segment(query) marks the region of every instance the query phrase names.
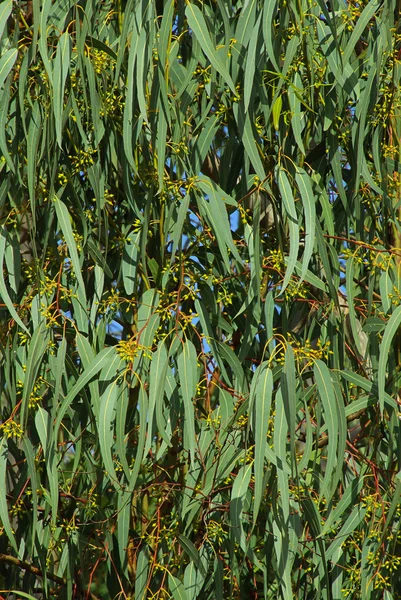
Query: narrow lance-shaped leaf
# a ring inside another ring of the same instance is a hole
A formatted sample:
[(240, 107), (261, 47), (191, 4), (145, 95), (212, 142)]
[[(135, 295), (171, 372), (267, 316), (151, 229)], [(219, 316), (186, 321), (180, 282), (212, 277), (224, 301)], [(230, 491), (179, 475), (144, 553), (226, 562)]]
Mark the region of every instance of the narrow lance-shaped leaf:
[(119, 485), (114, 466), (113, 456), (112, 458), (114, 443), (114, 434), (116, 414), (116, 405), (122, 392), (123, 382), (121, 375), (121, 359), (116, 353), (111, 361), (103, 367), (100, 377), (101, 381), (103, 380), (106, 385), (105, 390), (101, 393), (98, 428), (100, 448), (105, 467), (114, 485), (118, 489)]
[(374, 15), (380, 6), (380, 2), (377, 0), (373, 0), (366, 5), (359, 18), (358, 18), (356, 26), (353, 29), (352, 34), (349, 39), (342, 58), (345, 64), (350, 60), (351, 54), (355, 51), (355, 47), (357, 42), (361, 37), (366, 26), (369, 21)]
[(398, 306), (394, 311), (387, 324), (380, 347), (378, 375), (378, 381), (379, 403), (381, 413), (383, 413), (385, 401), (385, 388), (387, 364), (391, 344), (401, 324), (401, 306)]
[(12, 316), (21, 328), (29, 335), (29, 332), (25, 325), (22, 321), (14, 307), (13, 303), (9, 295), (4, 278), (3, 264), (4, 264), (5, 253), (7, 237), (7, 233), (4, 227), (1, 232), (0, 239), (0, 294), (3, 300), (6, 305), (8, 310)]
[(35, 329), (29, 344), (24, 385), (21, 407), (21, 419), (22, 423), (25, 423), (27, 413), (30, 394), (32, 393), (35, 381), (38, 375), (39, 369), (48, 345), (49, 339), (49, 332), (43, 319), (40, 326)]
[(273, 387), (273, 378), (271, 369), (265, 363), (256, 375), (258, 378), (258, 383), (255, 392), (255, 396), (253, 404), (254, 408), (255, 450), (254, 470), (255, 484), (254, 498), (253, 519), (254, 525), (256, 522), (263, 494), (264, 467), (265, 455), (265, 449), (267, 442), (267, 434)]
[(180, 580), (169, 573), (169, 583), (171, 592), (174, 599), (175, 600), (187, 600), (187, 597), (183, 583)]
[(179, 377), (184, 404), (185, 412), (184, 428), (186, 429), (186, 439), (189, 445), (189, 450), (192, 464), (194, 464), (195, 458), (195, 433), (194, 412), (193, 399), (196, 393), (197, 379), (197, 356), (195, 348), (191, 341), (188, 339), (183, 343), (183, 348), (177, 359), (177, 364)]
[(197, 6), (188, 2), (186, 9), (186, 14), (189, 26), (190, 26), (200, 43), (203, 50), (216, 70), (220, 73), (235, 96), (237, 95), (235, 85), (224, 62), (212, 43), (203, 14)]
[(260, 42), (260, 26), (263, 14), (261, 13), (256, 21), (249, 43), (249, 53), (247, 63), (247, 67), (245, 71), (244, 88), (244, 110), (246, 114), (249, 107), (252, 92), (254, 88), (253, 83), (257, 59), (257, 49)]
[(290, 242), (290, 251), (285, 275), (281, 290), (281, 295), (284, 292), (290, 280), (295, 268), (299, 246), (299, 230), (298, 219), (293, 195), (287, 175), (283, 169), (279, 167), (278, 172), (278, 184), (282, 196), (284, 211), (283, 217), (287, 217), (287, 221), (289, 230)]
[(173, 262), (176, 254), (177, 250), (181, 244), (183, 233), (183, 227), (185, 220), (187, 217), (190, 199), (190, 195), (187, 193), (181, 201), (179, 206), (177, 218), (175, 222), (174, 227), (172, 234), (172, 244), (171, 262)]
[(51, 425), (51, 418), (48, 412), (39, 406), (35, 416), (35, 425), (42, 447), (48, 478), (48, 482), (50, 493), (51, 515), (51, 519), (53, 524), (57, 523), (59, 496), (57, 462), (57, 460), (54, 449), (54, 441), (52, 438), (53, 431)]
[(75, 275), (77, 279), (81, 296), (86, 302), (85, 284), (84, 284), (78, 252), (71, 225), (70, 216), (67, 207), (57, 196), (54, 201), (55, 208), (60, 227), (67, 243)]
[[(134, 72), (137, 55), (140, 36), (138, 30), (138, 23), (141, 22), (141, 6), (138, 5), (136, 11), (124, 20), (124, 31), (126, 28), (126, 23), (129, 23), (128, 30), (130, 34), (130, 40), (128, 58), (128, 64), (126, 72), (126, 80), (127, 92), (124, 106), (123, 121), (123, 142), (125, 155), (132, 169), (136, 170), (136, 166), (133, 153), (133, 133), (136, 122), (134, 118), (135, 91), (134, 80)], [(146, 106), (141, 106), (142, 112), (145, 111), (145, 115), (140, 116), (146, 119)]]
[(5, 436), (0, 438), (0, 518), (2, 525), (12, 547), (17, 554), (18, 550), (16, 542), (9, 518), (6, 494), (7, 490), (6, 478), (8, 457), (8, 448)]
[(131, 492), (134, 490), (144, 457), (144, 451), (147, 428), (148, 399), (146, 391), (141, 383), (139, 383), (138, 401), (139, 419), (139, 433), (134, 465), (130, 477), (127, 491)]
[(148, 577), (149, 561), (149, 555), (148, 548), (145, 546), (139, 551), (136, 568), (135, 587), (135, 597), (140, 598), (146, 597), (146, 590)]
[(0, 60), (0, 91), (3, 86), (5, 80), (9, 74), (17, 58), (18, 54), (17, 49), (10, 49), (3, 54)]
[(206, 213), (206, 218), (210, 223), (214, 230), (219, 247), (223, 255), (227, 267), (229, 270), (229, 260), (226, 248), (229, 248), (235, 258), (241, 263), (241, 258), (233, 241), (227, 213), (226, 204), (232, 204), (232, 200), (228, 194), (224, 194), (221, 189), (208, 178), (203, 176), (199, 181), (199, 187), (209, 198), (209, 202), (204, 199), (199, 200), (198, 204), (200, 211)]
[(121, 487), (118, 491), (118, 509), (117, 530), (117, 534), (120, 560), (123, 570), (125, 571), (127, 567), (127, 546), (129, 539), (129, 534), (132, 509), (132, 499), (131, 494), (126, 492), (125, 488)]
[(296, 391), (296, 369), (294, 352), (290, 344), (288, 344), (285, 353), (285, 361), (281, 379), (281, 391), (286, 418), (290, 439), (291, 462), (293, 467), (293, 463), (295, 456), (295, 444), (296, 414), (297, 408), (296, 404), (297, 400)]
[(21, 257), (19, 240), (15, 234), (16, 233), (11, 232), (9, 238), (8, 237), (9, 244), (6, 244), (5, 257), (5, 262), (7, 267), (9, 283), (11, 288), (15, 294), (17, 294), (21, 278)]
[[(32, 444), (29, 439), (25, 436), (23, 439), (22, 444), (23, 449), (26, 459), (27, 468), (28, 472), (28, 476), (31, 482), (32, 496), (32, 511), (33, 531), (37, 532), (36, 531), (36, 526), (38, 522), (38, 502), (37, 481), (38, 481), (36, 468), (35, 467), (35, 456)], [(31, 551), (32, 553), (35, 543), (35, 536), (32, 536), (31, 541)]]
[[(251, 1), (243, 5), (238, 21), (237, 26), (235, 32), (235, 38), (245, 47), (251, 42), (254, 29), (255, 18), (257, 14), (257, 4), (256, 0), (251, 0)], [(259, 18), (260, 21), (260, 15)]]
[(148, 69), (148, 56), (149, 50), (147, 40), (148, 42), (148, 31), (143, 27), (134, 33), (137, 40), (136, 45), (137, 52), (135, 57), (136, 67), (136, 75), (137, 99), (141, 113), (141, 117), (147, 124), (148, 120), (148, 110), (146, 98), (147, 79), (149, 74)]
[(13, 4), (12, 0), (4, 0), (0, 5), (0, 39), (2, 38), (3, 32), (8, 20), (12, 10)]
[(280, 511), (282, 516), (277, 525), (284, 535), (286, 530), (290, 509), (289, 494), (289, 472), (287, 462), (287, 444), (288, 426), (286, 418), (284, 404), (281, 391), (279, 387), (276, 394), (276, 413), (274, 421), (273, 451), (276, 456), (277, 474), (277, 483), (280, 494)]
[(54, 113), (57, 141), (60, 147), (62, 147), (62, 136), (63, 118), (64, 100), (65, 86), (70, 64), (71, 41), (68, 32), (64, 32), (60, 37), (58, 42), (54, 67), (53, 79), (54, 85)]
[(55, 431), (57, 432), (69, 406), (77, 395), (105, 365), (112, 363), (116, 352), (114, 347), (106, 348), (101, 351), (84, 371), (66, 396), (63, 401), (57, 412), (57, 418), (54, 427)]
[(232, 489), (230, 503), (231, 536), (233, 540), (240, 545), (243, 550), (246, 551), (246, 538), (242, 522), (242, 516), (244, 508), (245, 498), (248, 491), (252, 470), (252, 464), (242, 466), (235, 479)]
[(128, 482), (130, 479), (131, 471), (127, 459), (127, 444), (128, 436), (125, 432), (127, 421), (130, 417), (129, 404), (129, 388), (126, 380), (121, 382), (116, 409), (116, 423), (115, 427), (116, 433), (116, 447), (120, 461)]
[(338, 437), (338, 419), (336, 407), (336, 400), (329, 369), (321, 360), (317, 360), (314, 367), (314, 371), (316, 379), (317, 387), (324, 410), (324, 417), (328, 432), (327, 460), (323, 484), (320, 492), (321, 496), (326, 495), (327, 499), (330, 500), (330, 494), (329, 492), (332, 474), (338, 459), (337, 455)]
[(311, 183), (308, 174), (302, 169), (298, 167), (295, 177), (301, 196), (304, 211), (305, 229), (304, 250), (302, 264), (301, 281), (305, 278), (310, 261), (312, 257), (315, 241), (315, 222), (316, 216), (315, 201)]
[(198, 175), (203, 165), (205, 159), (210, 149), (211, 144), (219, 127), (219, 121), (215, 115), (211, 115), (208, 119), (205, 126), (201, 128), (199, 135), (193, 140), (193, 145), (191, 155), (191, 166), (192, 166), (194, 175)]
[[(148, 432), (145, 449), (145, 455), (149, 451), (153, 437), (153, 429), (155, 414), (161, 415), (161, 407), (164, 401), (164, 393), (168, 363), (168, 354), (164, 343), (162, 343), (152, 357), (149, 378), (149, 397), (148, 420)], [(169, 446), (170, 440), (166, 434), (164, 424), (160, 422), (160, 418), (157, 420), (158, 430), (161, 436)]]
[(27, 172), (28, 180), (28, 190), (29, 194), (32, 217), (30, 221), (31, 235), (34, 234), (36, 227), (36, 193), (38, 150), (40, 138), (43, 126), (42, 122), (40, 106), (39, 102), (35, 102), (31, 116), (29, 125), (27, 143), (28, 168)]
[(266, 177), (264, 166), (260, 154), (259, 146), (258, 145), (259, 141), (255, 133), (255, 129), (250, 117), (250, 110), (245, 114), (244, 104), (241, 102), (234, 104), (233, 109), (234, 114), (240, 133), (242, 142), (250, 160), (250, 162), (260, 181), (265, 181)]

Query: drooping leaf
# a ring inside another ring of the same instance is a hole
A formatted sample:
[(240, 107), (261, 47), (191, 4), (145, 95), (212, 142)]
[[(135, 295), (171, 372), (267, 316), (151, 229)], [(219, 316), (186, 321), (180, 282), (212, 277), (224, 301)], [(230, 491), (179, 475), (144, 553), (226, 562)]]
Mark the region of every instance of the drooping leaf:
[(184, 434), (187, 441), (192, 463), (193, 465), (195, 458), (195, 433), (194, 412), (193, 399), (196, 393), (197, 379), (197, 357), (195, 347), (188, 338), (183, 344), (183, 348), (177, 359), (177, 364), (184, 404), (185, 412), (185, 430)]
[(267, 442), (267, 433), (273, 389), (273, 379), (272, 372), (265, 363), (263, 366), (255, 376), (258, 377), (258, 383), (255, 390), (255, 396), (253, 401), (254, 417), (255, 441), (255, 454), (254, 471), (255, 485), (254, 498), (253, 519), (255, 525), (257, 518), (262, 498), (263, 490), (264, 473), (265, 449)]
[(186, 13), (188, 23), (200, 42), (203, 50), (205, 52), (214, 68), (220, 73), (235, 96), (237, 93), (234, 83), (224, 62), (221, 57), (221, 55), (214, 46), (211, 38), (203, 15), (200, 9), (194, 4), (187, 2)]

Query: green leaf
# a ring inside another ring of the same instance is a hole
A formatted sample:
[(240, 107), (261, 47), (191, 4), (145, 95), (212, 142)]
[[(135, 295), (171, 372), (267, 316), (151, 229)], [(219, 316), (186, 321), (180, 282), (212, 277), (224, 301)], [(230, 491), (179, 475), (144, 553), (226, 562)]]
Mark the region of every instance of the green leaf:
[(137, 317), (138, 342), (146, 348), (150, 348), (153, 344), (154, 336), (160, 321), (160, 317), (156, 310), (159, 303), (159, 295), (157, 291), (153, 289), (151, 289), (144, 292), (141, 299)]
[(187, 596), (185, 590), (185, 588), (183, 584), (180, 580), (169, 573), (168, 575), (170, 590), (174, 600), (187, 600)]
[(118, 402), (116, 404), (116, 422), (115, 426), (116, 434), (116, 447), (120, 461), (123, 467), (124, 472), (128, 481), (130, 480), (131, 474), (127, 459), (127, 437), (125, 434), (126, 424), (129, 417), (129, 389), (126, 381), (124, 380), (121, 384), (121, 388), (119, 392)]
[(357, 20), (356, 25), (353, 29), (342, 57), (343, 63), (346, 64), (349, 60), (352, 54), (355, 50), (355, 47), (358, 41), (361, 37), (368, 23), (373, 17), (381, 4), (378, 0), (373, 0), (366, 5), (361, 14)]
[(206, 121), (206, 126), (202, 128), (200, 133), (194, 141), (191, 154), (192, 164), (192, 168), (194, 175), (198, 175), (202, 168), (205, 159), (210, 149), (211, 144), (219, 127), (219, 121), (215, 115), (213, 115)]
[(203, 176), (198, 182), (199, 187), (209, 199), (209, 202), (204, 198), (198, 200), (198, 204), (201, 214), (205, 214), (207, 220), (213, 228), (219, 247), (224, 259), (225, 265), (229, 271), (230, 265), (227, 249), (228, 247), (235, 258), (240, 262), (242, 261), (232, 238), (228, 216), (227, 214), (226, 203), (231, 204), (233, 200), (226, 194), (215, 184), (208, 178)]
[[(98, 266), (101, 267), (105, 274), (108, 278), (113, 279), (113, 274), (110, 268), (107, 264), (106, 260), (92, 238), (89, 238), (87, 242), (87, 247), (90, 254), (93, 259)], [(133, 275), (135, 278), (135, 271)], [(124, 268), (124, 263), (123, 264), (123, 270)]]
[(193, 562), (191, 561), (187, 566), (184, 573), (184, 585), (187, 596), (189, 600), (195, 600), (199, 595), (205, 576), (202, 576), (199, 571), (198, 572)]
[(291, 346), (288, 344), (285, 352), (285, 358), (284, 367), (281, 378), (281, 392), (288, 429), (290, 436), (290, 441), (291, 461), (293, 461), (295, 456), (295, 440), (296, 418), (297, 403), (296, 384), (296, 370), (294, 352)]
[(252, 464), (241, 467), (241, 468), (236, 476), (232, 489), (230, 503), (231, 534), (233, 538), (241, 547), (245, 551), (247, 546), (245, 533), (243, 529), (242, 518), (244, 508), (245, 498), (248, 491), (252, 470)]
[(148, 122), (148, 110), (146, 96), (146, 90), (148, 73), (146, 69), (148, 62), (148, 52), (147, 39), (148, 35), (145, 28), (141, 28), (136, 32), (136, 36), (137, 41), (135, 46), (136, 54), (136, 75), (137, 97), (141, 113), (141, 118), (146, 122)]
[(253, 125), (250, 119), (250, 115), (249, 110), (246, 114), (242, 102), (238, 103), (235, 103), (233, 107), (234, 116), (238, 126), (241, 137), (245, 150), (248, 155), (253, 168), (261, 181), (265, 181), (266, 177), (265, 170), (261, 159), (257, 136)]
[(50, 491), (49, 502), (51, 506), (51, 522), (55, 525), (57, 521), (59, 497), (59, 490), (57, 464), (57, 459), (54, 450), (54, 441), (50, 434), (53, 433), (51, 425), (51, 418), (48, 412), (39, 406), (35, 416), (35, 425), (42, 446), (42, 450), (44, 455)]
[(9, 452), (6, 439), (4, 436), (0, 438), (0, 519), (5, 532), (12, 547), (18, 555), (18, 549), (13, 531), (11, 525), (8, 512), (7, 500), (6, 496), (7, 490), (6, 478), (8, 458)]
[(100, 110), (101, 106), (100, 97), (97, 88), (95, 71), (92, 62), (86, 57), (84, 57), (84, 62), (89, 90), (91, 113), (93, 125), (94, 139), (94, 144), (96, 148), (99, 145), (103, 137), (105, 130), (103, 123), (100, 118)]
[(50, 86), (52, 86), (53, 78), (53, 71), (51, 63), (49, 56), (47, 41), (47, 36), (43, 33), (47, 31), (48, 25), (48, 19), (52, 6), (52, 0), (44, 0), (41, 6), (41, 11), (36, 14), (38, 18), (40, 13), (40, 23), (39, 29), (41, 33), (38, 46), (43, 63), (44, 64), (47, 76), (49, 79)]
[(41, 114), (40, 106), (39, 102), (35, 102), (33, 109), (28, 131), (27, 145), (28, 169), (27, 175), (28, 177), (28, 188), (30, 199), (30, 203), (32, 215), (31, 227), (33, 231), (36, 226), (36, 186), (37, 172), (38, 150), (39, 143), (43, 128)]
[[(98, 428), (100, 448), (106, 471), (111, 481), (118, 490), (119, 484), (115, 470), (111, 450), (114, 445), (114, 427), (116, 415), (116, 405), (118, 402), (120, 394), (120, 387), (118, 378), (107, 386), (100, 398), (100, 404)], [(114, 368), (120, 362), (120, 358), (118, 361), (114, 361)]]
[(251, 0), (243, 5), (238, 21), (237, 26), (235, 32), (235, 39), (241, 44), (245, 47), (252, 42), (252, 35), (254, 32), (254, 27), (255, 19), (257, 12), (257, 4), (256, 0)]
[(135, 587), (135, 598), (144, 598), (146, 595), (147, 581), (148, 577), (149, 561), (148, 548), (145, 546), (140, 549), (138, 556), (136, 568)]
[(366, 507), (363, 507), (359, 502), (358, 505), (354, 506), (350, 514), (344, 524), (341, 528), (334, 540), (329, 547), (326, 553), (327, 560), (330, 560), (339, 547), (340, 548), (349, 535), (358, 527), (363, 520), (366, 513)]
[(33, 390), (34, 384), (36, 379), (49, 342), (49, 332), (44, 321), (42, 321), (40, 325), (35, 329), (29, 344), (24, 383), (24, 387), (22, 396), (21, 411), (21, 423), (25, 425), (26, 417), (28, 410), (28, 404), (30, 395)]
[[(283, 218), (287, 217), (287, 221), (289, 229), (290, 239), (290, 251), (285, 275), (280, 294), (282, 295), (286, 288), (291, 278), (294, 271), (297, 259), (299, 244), (299, 230), (298, 219), (293, 195), (289, 181), (286, 172), (280, 167), (277, 172), (278, 176), (278, 184), (283, 202)], [(304, 265), (303, 263), (302, 274), (304, 271)]]
[(279, 126), (282, 108), (282, 97), (280, 94), (276, 99), (273, 105), (272, 110), (273, 126), (276, 131), (280, 130), (279, 129)]
[[(374, 394), (373, 398), (378, 398), (378, 390), (377, 385), (358, 374), (348, 370), (339, 371), (345, 379), (354, 385), (359, 386), (364, 390), (370, 393)], [(384, 402), (389, 408), (393, 409), (397, 409), (397, 404), (395, 400), (388, 394), (384, 392)], [(351, 410), (351, 414), (356, 410)]]
[(140, 232), (136, 234), (130, 234), (130, 238), (127, 241), (124, 248), (122, 270), (125, 290), (128, 295), (132, 295), (136, 289), (138, 260), (139, 250)]
[(316, 360), (314, 367), (314, 372), (316, 380), (318, 392), (323, 406), (325, 422), (327, 426), (328, 438), (327, 453), (327, 460), (323, 483), (322, 487), (320, 491), (321, 497), (325, 495), (328, 502), (331, 498), (330, 488), (332, 475), (338, 460), (337, 454), (339, 430), (338, 417), (336, 407), (336, 399), (329, 369), (321, 360)]
[(125, 572), (127, 565), (127, 547), (129, 536), (132, 507), (132, 501), (131, 494), (127, 494), (124, 489), (120, 489), (118, 493), (118, 506), (117, 529), (117, 533), (119, 553), (121, 563)]
[[(262, 18), (262, 12), (259, 16), (251, 34), (249, 42), (249, 50), (247, 60), (247, 64), (245, 72), (244, 85), (244, 108), (245, 114), (248, 110), (252, 93), (254, 90), (253, 84), (257, 60), (256, 58), (258, 45), (260, 44), (260, 25)], [(256, 2), (252, 2), (252, 6), (256, 6)], [(248, 8), (248, 15), (252, 12)], [(251, 19), (248, 23), (252, 23)], [(238, 28), (240, 26), (239, 22)]]
[(1, 297), (6, 305), (9, 312), (14, 319), (18, 324), (25, 332), (29, 334), (28, 330), (20, 318), (14, 307), (13, 303), (8, 293), (5, 282), (4, 277), (3, 265), (4, 263), (6, 246), (7, 236), (7, 230), (3, 227), (0, 237), (0, 291)]
[(53, 105), (55, 122), (56, 136), (58, 145), (62, 148), (62, 136), (63, 120), (64, 100), (66, 79), (69, 72), (71, 53), (71, 42), (68, 32), (64, 32), (60, 37), (57, 46), (56, 56), (54, 61), (53, 82)]
[(174, 227), (172, 234), (172, 241), (173, 243), (171, 255), (171, 263), (173, 263), (177, 250), (181, 246), (183, 233), (183, 226), (188, 214), (188, 209), (189, 207), (190, 197), (187, 193), (181, 201), (179, 206), (177, 218), (175, 222)]
[(378, 374), (378, 388), (380, 412), (383, 413), (385, 401), (385, 388), (387, 364), (390, 348), (394, 338), (401, 324), (401, 306), (398, 306), (394, 311), (389, 320), (386, 326), (380, 348)]
[(178, 536), (178, 540), (182, 547), (188, 555), (192, 560), (194, 565), (198, 568), (204, 577), (206, 577), (206, 572), (200, 559), (199, 553), (194, 545), (189, 538), (183, 535), (179, 534)]
[(85, 286), (82, 275), (80, 262), (71, 224), (70, 215), (66, 206), (57, 196), (54, 200), (54, 204), (58, 221), (62, 232), (66, 241), (74, 270), (75, 277), (77, 278), (80, 295), (80, 299), (85, 300), (85, 304), (83, 308), (86, 308), (86, 297)]
[[(249, 388), (244, 369), (238, 357), (229, 345), (216, 341), (216, 359), (223, 373), (225, 373), (224, 362), (226, 362), (231, 369), (235, 378), (233, 384), (238, 391), (242, 393), (247, 393)], [(225, 375), (229, 381), (228, 375)]]
[(274, 422), (273, 451), (276, 456), (277, 474), (277, 484), (280, 495), (280, 509), (283, 517), (278, 522), (278, 527), (281, 533), (285, 535), (285, 524), (288, 521), (290, 508), (289, 497), (289, 472), (287, 462), (287, 443), (288, 427), (286, 419), (284, 404), (280, 387), (276, 394), (276, 412)]
[(259, 368), (255, 376), (258, 382), (255, 391), (254, 398), (250, 397), (253, 404), (254, 416), (255, 455), (254, 466), (255, 489), (254, 495), (253, 522), (255, 526), (261, 503), (263, 492), (264, 470), (265, 450), (267, 443), (267, 432), (272, 398), (273, 384), (273, 379), (272, 372), (265, 362)]
[(20, 284), (21, 276), (21, 257), (19, 241), (15, 233), (11, 232), (9, 235), (8, 244), (6, 244), (5, 255), (5, 261), (7, 269), (9, 282), (11, 288), (16, 295)]
[(35, 600), (37, 599), (33, 596), (27, 593), (15, 590), (11, 590), (7, 589), (8, 590), (0, 590), (0, 594), (1, 593), (18, 594), (20, 596), (27, 599), (28, 600)]
[[(28, 472), (28, 476), (31, 482), (32, 496), (32, 531), (36, 533), (36, 528), (38, 521), (38, 504), (37, 481), (37, 472), (35, 466), (35, 457), (32, 444), (28, 438), (25, 435), (22, 442), (23, 449), (26, 459), (27, 468)], [(35, 534), (31, 538), (31, 547), (28, 551), (32, 553), (34, 548), (35, 542)]]
[(138, 404), (139, 408), (139, 433), (134, 465), (130, 477), (128, 491), (132, 492), (135, 488), (136, 483), (140, 472), (144, 456), (144, 451), (147, 429), (148, 398), (145, 390), (142, 384), (139, 384)]
[(195, 433), (194, 412), (193, 399), (196, 393), (197, 381), (197, 355), (195, 347), (188, 338), (183, 344), (183, 348), (177, 359), (177, 364), (178, 372), (184, 404), (185, 414), (185, 420), (184, 424), (186, 440), (189, 445), (188, 449), (190, 453), (192, 466), (195, 460)]
[[(54, 431), (57, 432), (68, 409), (72, 402), (80, 391), (90, 382), (93, 377), (98, 374), (101, 369), (109, 364), (113, 364), (116, 357), (116, 351), (114, 347), (104, 349), (98, 354), (97, 354), (93, 360), (80, 376), (64, 399), (57, 412), (57, 417), (54, 426)], [(96, 405), (99, 403), (99, 399), (97, 398), (92, 399)]]
[(12, 11), (13, 4), (12, 0), (4, 0), (4, 1), (0, 3), (0, 40), (1, 40), (4, 30), (10, 15)]
[(189, 26), (197, 38), (200, 44), (202, 49), (208, 57), (213, 66), (222, 76), (234, 95), (237, 96), (235, 85), (224, 62), (214, 46), (209, 33), (203, 14), (197, 6), (188, 2), (185, 11), (188, 21)]
[(0, 59), (0, 91), (3, 86), (5, 81), (13, 67), (18, 55), (17, 49), (10, 49), (3, 54)]
[(148, 424), (148, 434), (145, 449), (145, 454), (147, 454), (152, 444), (154, 419), (156, 415), (156, 423), (160, 434), (167, 444), (170, 445), (170, 440), (165, 430), (165, 423), (163, 417), (164, 392), (166, 383), (166, 379), (168, 364), (168, 354), (164, 343), (161, 343), (158, 348), (153, 354), (151, 364), (149, 378), (149, 391)]
[(382, 303), (384, 312), (388, 313), (392, 305), (391, 301), (390, 294), (392, 294), (394, 290), (394, 286), (390, 276), (387, 271), (383, 271), (380, 277), (380, 281), (379, 286)]
[(301, 196), (304, 211), (305, 225), (305, 231), (304, 250), (302, 263), (301, 282), (305, 279), (310, 261), (313, 253), (315, 242), (315, 225), (316, 213), (314, 195), (310, 179), (306, 172), (302, 169), (298, 167), (295, 177)]
[(330, 511), (329, 515), (322, 529), (322, 536), (326, 535), (335, 525), (341, 518), (344, 513), (350, 511), (353, 507), (353, 506), (359, 502), (359, 495), (363, 486), (363, 478), (357, 478), (352, 480), (345, 490), (340, 500), (334, 509)]
[(300, 77), (299, 73), (294, 73), (294, 86), (288, 86), (287, 94), (291, 109), (291, 124), (296, 142), (303, 155), (306, 155), (302, 134), (302, 128), (304, 115), (301, 110), (301, 102), (303, 86), (301, 77)]
[(280, 72), (280, 70), (276, 56), (276, 50), (273, 45), (275, 38), (272, 27), (273, 23), (273, 16), (277, 8), (277, 1), (268, 0), (264, 0), (262, 25), (263, 23), (263, 35), (268, 57), (272, 64), (275, 71)]

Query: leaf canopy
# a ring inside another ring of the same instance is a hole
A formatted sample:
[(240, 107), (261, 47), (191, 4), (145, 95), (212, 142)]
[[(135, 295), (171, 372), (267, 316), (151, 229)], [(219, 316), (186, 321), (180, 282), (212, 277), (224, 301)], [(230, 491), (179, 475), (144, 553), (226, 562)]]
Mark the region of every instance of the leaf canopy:
[(400, 3), (396, 0), (286, 0), (230, 0), (62, 2), (4, 0), (0, 5), (0, 591), (7, 598), (103, 598), (215, 600), (259, 598), (399, 599), (401, 586), (400, 536), (401, 168)]

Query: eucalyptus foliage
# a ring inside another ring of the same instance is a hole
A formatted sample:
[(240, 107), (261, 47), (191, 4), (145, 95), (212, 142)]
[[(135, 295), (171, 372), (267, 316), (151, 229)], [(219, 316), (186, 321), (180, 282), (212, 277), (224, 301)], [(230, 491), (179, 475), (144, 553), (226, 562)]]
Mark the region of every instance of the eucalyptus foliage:
[(401, 28), (399, 0), (204, 0), (108, 0), (5, 2), (0, 3), (0, 587), (1, 598), (108, 598), (196, 600), (324, 598), (401, 599), (400, 465), (401, 243)]

